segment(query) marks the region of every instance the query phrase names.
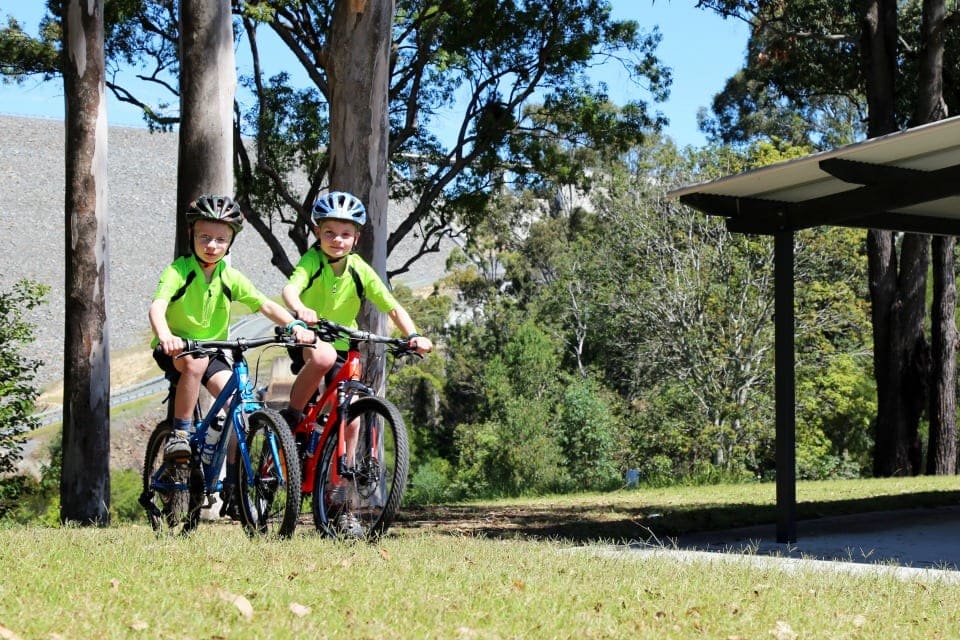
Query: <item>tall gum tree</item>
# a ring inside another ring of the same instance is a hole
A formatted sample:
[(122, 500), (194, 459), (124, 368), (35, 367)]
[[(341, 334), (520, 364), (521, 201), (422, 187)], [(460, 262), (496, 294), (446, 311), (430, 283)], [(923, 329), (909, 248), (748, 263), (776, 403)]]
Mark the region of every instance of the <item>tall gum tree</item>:
[(234, 195), (233, 170), (233, 144), (234, 138), (233, 113), (236, 84), (236, 64), (233, 46), (233, 30), (230, 0), (181, 0), (180, 5), (180, 120), (178, 144), (177, 211), (177, 255), (184, 255), (191, 252), (186, 226), (185, 213), (188, 204), (201, 194)]
[(62, 25), (63, 76), (66, 107), (65, 130), (65, 239), (66, 245), (63, 434), (60, 520), (87, 525), (109, 525), (110, 482), (109, 469), (110, 441), (109, 433), (110, 417), (109, 333), (106, 315), (106, 298), (108, 294), (107, 123), (104, 77), (104, 4), (102, 0), (70, 0), (63, 4)]
[[(329, 164), (330, 189), (350, 192), (359, 197), (366, 205), (368, 219), (365, 233), (361, 235), (359, 251), (382, 278), (386, 278), (386, 243), (375, 240), (386, 238), (388, 231), (389, 116), (390, 55), (395, 7), (393, 0), (339, 0), (335, 6), (330, 37), (328, 74), (331, 88)], [(378, 333), (384, 333), (386, 326), (385, 318), (368, 304), (363, 305), (361, 324)]]

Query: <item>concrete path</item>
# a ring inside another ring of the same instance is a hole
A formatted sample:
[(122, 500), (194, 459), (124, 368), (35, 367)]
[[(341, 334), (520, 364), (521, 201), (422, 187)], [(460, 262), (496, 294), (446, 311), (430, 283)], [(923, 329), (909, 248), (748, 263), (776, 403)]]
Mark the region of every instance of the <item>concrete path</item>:
[(769, 525), (687, 535), (654, 543), (634, 545), (631, 551), (649, 554), (671, 554), (683, 560), (696, 561), (746, 561), (765, 566), (772, 564), (787, 570), (812, 566), (855, 573), (883, 571), (899, 578), (937, 582), (960, 583), (960, 505), (948, 507), (927, 508), (798, 521), (797, 526), (797, 542), (786, 544), (776, 542), (775, 525)]

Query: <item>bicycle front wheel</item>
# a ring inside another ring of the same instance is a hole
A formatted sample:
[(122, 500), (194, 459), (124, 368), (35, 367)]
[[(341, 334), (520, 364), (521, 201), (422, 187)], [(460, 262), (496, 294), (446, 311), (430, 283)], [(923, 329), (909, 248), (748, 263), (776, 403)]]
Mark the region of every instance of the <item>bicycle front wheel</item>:
[(249, 535), (261, 535), (276, 534), (282, 537), (290, 537), (295, 529), (300, 508), (300, 469), (294, 439), (286, 422), (275, 410), (263, 409), (247, 415), (247, 437), (246, 441), (252, 475), (248, 474), (246, 464), (239, 461), (237, 484), (241, 522)]
[(354, 467), (341, 474), (336, 457), (337, 443), (336, 433), (325, 441), (316, 471), (312, 501), (314, 524), (321, 533), (333, 537), (359, 537), (375, 540), (384, 534), (397, 515), (406, 485), (409, 465), (409, 448), (406, 430), (398, 409), (390, 402), (382, 398), (370, 396), (359, 399), (349, 406), (347, 422), (359, 422), (359, 436)]
[(203, 499), (203, 480), (199, 470), (193, 467), (193, 457), (166, 461), (164, 457), (164, 450), (173, 433), (173, 428), (169, 421), (164, 420), (157, 425), (149, 438), (146, 450), (143, 472), (143, 491), (139, 501), (146, 510), (151, 526), (157, 533), (186, 534), (197, 527)]

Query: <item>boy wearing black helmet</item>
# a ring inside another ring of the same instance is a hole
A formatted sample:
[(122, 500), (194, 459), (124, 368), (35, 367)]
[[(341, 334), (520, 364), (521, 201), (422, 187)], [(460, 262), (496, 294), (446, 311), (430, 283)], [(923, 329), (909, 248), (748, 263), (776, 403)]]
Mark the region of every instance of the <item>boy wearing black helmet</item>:
[(312, 343), (315, 337), (282, 306), (268, 299), (242, 273), (222, 262), (244, 222), (240, 208), (230, 197), (204, 195), (191, 202), (186, 213), (193, 254), (178, 258), (163, 270), (148, 313), (149, 321), (155, 335), (151, 347), (162, 346), (153, 355), (161, 369), (178, 382), (174, 402), (174, 430), (180, 437), (171, 438), (165, 451), (168, 456), (190, 450), (186, 435), (194, 429), (193, 417), (201, 383), (216, 397), (229, 379), (232, 368), (223, 356), (211, 358), (188, 355), (177, 358), (184, 348), (183, 339), (206, 340), (228, 340), (231, 301), (241, 302), (255, 312), (259, 312), (277, 324), (289, 328), (299, 343)]
[[(411, 346), (421, 353), (429, 352), (433, 346), (429, 339), (418, 334), (414, 323), (407, 312), (397, 301), (375, 270), (358, 255), (353, 253), (366, 220), (365, 206), (358, 198), (346, 192), (331, 192), (317, 199), (312, 208), (313, 232), (318, 240), (301, 258), (283, 289), (282, 298), (298, 319), (310, 325), (323, 318), (351, 327), (357, 327), (356, 319), (363, 299), (369, 300), (382, 312), (386, 313), (397, 328), (409, 339)], [(292, 427), (297, 424), (307, 403), (325, 378), (334, 375), (345, 355), (347, 344), (318, 342), (314, 348), (290, 350), (296, 377), (291, 389), (289, 408), (281, 411)], [(348, 433), (347, 448), (351, 453), (355, 447), (356, 434)]]

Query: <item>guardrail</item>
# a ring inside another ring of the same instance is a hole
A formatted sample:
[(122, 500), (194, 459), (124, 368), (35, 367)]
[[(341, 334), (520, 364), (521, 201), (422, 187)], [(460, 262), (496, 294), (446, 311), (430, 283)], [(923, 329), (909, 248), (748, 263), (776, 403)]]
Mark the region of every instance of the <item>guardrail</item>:
[[(166, 391), (170, 384), (162, 374), (156, 377), (119, 390), (110, 394), (110, 407), (119, 406), (147, 396)], [(258, 314), (246, 317), (232, 326), (230, 330), (231, 336), (242, 337), (251, 337), (247, 334), (257, 335), (265, 329), (259, 328), (264, 324), (272, 327), (272, 322)], [(58, 406), (33, 415), (38, 419), (40, 426), (44, 426), (62, 421), (62, 406)]]

